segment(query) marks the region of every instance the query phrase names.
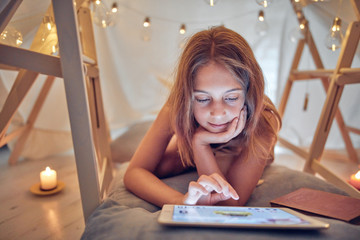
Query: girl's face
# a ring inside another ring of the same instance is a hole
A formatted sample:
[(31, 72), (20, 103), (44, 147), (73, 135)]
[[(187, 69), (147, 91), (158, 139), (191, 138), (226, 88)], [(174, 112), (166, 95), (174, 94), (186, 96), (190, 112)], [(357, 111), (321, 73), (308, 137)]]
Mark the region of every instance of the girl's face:
[(196, 121), (209, 132), (217, 133), (226, 131), (230, 125), (231, 122), (234, 118), (239, 117), (241, 109), (243, 108), (245, 99), (245, 93), (240, 84), (225, 67), (215, 62), (211, 62), (198, 70), (195, 80), (195, 84), (193, 104), (194, 114)]

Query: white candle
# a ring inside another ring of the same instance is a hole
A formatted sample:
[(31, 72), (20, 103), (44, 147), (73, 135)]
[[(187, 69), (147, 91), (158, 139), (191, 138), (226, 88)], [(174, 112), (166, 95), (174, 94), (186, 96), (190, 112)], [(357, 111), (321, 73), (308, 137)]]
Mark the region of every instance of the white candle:
[(352, 174), (349, 183), (357, 189), (360, 190), (360, 172), (359, 170), (356, 174)]
[(57, 185), (57, 174), (55, 170), (50, 169), (50, 167), (46, 167), (46, 169), (40, 173), (40, 185), (42, 190), (50, 190), (56, 187)]

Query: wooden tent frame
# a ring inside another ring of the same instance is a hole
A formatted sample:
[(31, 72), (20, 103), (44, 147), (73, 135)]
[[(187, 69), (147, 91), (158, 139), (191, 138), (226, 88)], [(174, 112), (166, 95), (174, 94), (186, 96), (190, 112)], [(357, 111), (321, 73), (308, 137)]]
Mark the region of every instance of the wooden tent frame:
[[(320, 161), (333, 120), (336, 118), (338, 125), (345, 143), (348, 154), (350, 159), (355, 162), (359, 161), (356, 151), (353, 146), (349, 135), (349, 131), (360, 135), (360, 130), (352, 127), (346, 126), (341, 113), (338, 107), (341, 96), (345, 85), (350, 84), (360, 83), (360, 68), (351, 68), (351, 64), (355, 54), (360, 38), (360, 1), (351, 0), (357, 19), (349, 24), (342, 44), (340, 53), (337, 64), (335, 69), (325, 69), (322, 62), (314, 41), (306, 19), (301, 9), (298, 4), (291, 0), (294, 11), (297, 16), (299, 23), (305, 27), (303, 31), (304, 35), (304, 39), (299, 40), (288, 78), (284, 90), (278, 110), (281, 116), (283, 116), (293, 82), (299, 80), (320, 79), (326, 92), (326, 98), (315, 133), (309, 152), (307, 152), (291, 143), (283, 138), (279, 137), (279, 142), (295, 152), (306, 160), (304, 171), (314, 174), (318, 173), (327, 180), (337, 186), (343, 189), (350, 195), (354, 197), (360, 198), (360, 192), (343, 180), (320, 163)], [(297, 70), (298, 66), (305, 44), (307, 44), (313, 59), (316, 66), (316, 70), (309, 70), (303, 71)]]
[[(93, 31), (89, 4), (89, 0), (52, 0), (52, 4), (45, 15), (55, 19), (57, 35), (59, 47), (59, 57), (50, 55), (52, 49), (48, 45), (48, 39), (41, 40), (44, 24), (41, 24), (29, 50), (0, 44), (0, 68), (18, 70), (19, 72), (0, 113), (0, 147), (17, 137), (15, 146), (9, 158), (9, 165), (15, 165), (23, 147), (56, 76), (62, 78), (64, 82), (75, 156), (84, 217), (85, 221), (104, 198), (113, 176), (110, 146), (110, 136), (104, 113)], [(25, 125), (11, 133), (7, 133), (8, 128), (15, 113), (39, 74), (44, 74), (48, 76), (41, 90)], [(0, 33), (4, 30), (19, 6), (23, 0), (11, 0), (0, 13)]]

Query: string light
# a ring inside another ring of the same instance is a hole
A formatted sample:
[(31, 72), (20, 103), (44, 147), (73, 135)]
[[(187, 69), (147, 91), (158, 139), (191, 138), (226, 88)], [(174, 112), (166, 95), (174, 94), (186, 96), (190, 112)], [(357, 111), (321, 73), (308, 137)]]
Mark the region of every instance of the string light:
[(259, 21), (263, 22), (265, 20), (264, 16), (264, 12), (261, 10), (260, 9), (258, 17)]
[(49, 16), (44, 16), (43, 21), (43, 22), (46, 26), (46, 28), (50, 31), (51, 31), (53, 24), (52, 18)]
[(151, 39), (152, 32), (151, 27), (150, 17), (145, 17), (143, 24), (143, 27), (141, 31), (141, 39), (146, 42), (150, 41)]
[(297, 10), (296, 13), (297, 18), (299, 19), (303, 19), (304, 17), (303, 12), (301, 10)]
[(337, 17), (334, 18), (333, 23), (330, 29), (330, 31), (325, 40), (326, 47), (331, 50), (334, 51), (341, 47), (342, 39), (343, 41), (343, 36), (341, 30), (341, 19)]
[(144, 21), (143, 25), (145, 28), (150, 27), (151, 23), (150, 22), (150, 18), (148, 17), (146, 17)]
[(258, 16), (258, 20), (255, 26), (255, 30), (258, 35), (262, 36), (266, 35), (267, 32), (269, 27), (265, 19), (264, 11), (260, 10)]
[(45, 24), (45, 25), (47, 29), (47, 30), (51, 31), (52, 27), (54, 26), (54, 22), (52, 18), (49, 16), (44, 16), (43, 20), (43, 24)]
[[(118, 6), (121, 5), (121, 8), (123, 8), (135, 13), (139, 15), (145, 16), (148, 15), (144, 12), (140, 10), (130, 7), (126, 5), (121, 2), (117, 2)], [(155, 19), (159, 21), (174, 23), (179, 24), (179, 21), (177, 20), (166, 18), (158, 16), (153, 16), (151, 17), (152, 19), (151, 20)], [(188, 24), (200, 24), (215, 25), (219, 25), (219, 20), (213, 20), (213, 23), (203, 20), (205, 21), (196, 21), (186, 23)], [(215, 5), (220, 0), (211, 0), (213, 1), (208, 0), (204, 0), (207, 4), (211, 5)], [(239, 15), (227, 18), (225, 20), (227, 21), (233, 20), (239, 18), (243, 16), (243, 14), (242, 14), (240, 15)], [(272, 0), (266, 0), (266, 3), (263, 3), (267, 6), (272, 2), (274, 1)], [(143, 24), (148, 25), (147, 21), (144, 21)], [(96, 5), (96, 0), (92, 0), (95, 4), (92, 5)], [(143, 28), (139, 31), (144, 32)], [(225, 26), (223, 22), (220, 25)], [(185, 30), (181, 30), (182, 33)], [(151, 24), (149, 20), (149, 24)], [(224, 19), (221, 20), (222, 21), (224, 20)], [(119, 7), (118, 10), (119, 12)], [(185, 31), (186, 33), (186, 28)]]
[(52, 56), (53, 55), (57, 55), (58, 51), (58, 43), (56, 42), (53, 46), (52, 44), (51, 51)]
[(113, 3), (112, 6), (112, 10), (111, 8), (112, 13), (117, 13), (118, 12), (118, 8), (117, 3)]
[[(103, 28), (114, 25), (114, 22), (113, 17), (115, 12), (113, 12), (113, 8), (109, 10), (107, 6), (101, 1), (99, 0), (95, 0), (93, 5), (92, 3), (92, 5), (93, 19), (95, 24)], [(118, 5), (115, 2), (116, 6)]]
[(304, 31), (307, 27), (308, 21), (305, 19), (303, 19), (300, 24), (299, 27), (301, 31)]
[(42, 21), (43, 25), (43, 29), (41, 37), (41, 41), (44, 42), (52, 32), (52, 29), (55, 28), (55, 24), (53, 18), (50, 16), (44, 16)]
[(21, 32), (20, 32), (13, 27), (9, 26), (7, 26), (3, 31), (0, 36), (0, 42), (4, 44), (16, 47), (19, 47), (23, 42), (23, 38)]
[(258, 4), (264, 7), (265, 8), (269, 6), (273, 1), (274, 0), (256, 0), (257, 4)]
[(303, 2), (300, 1), (302, 0), (292, 0), (292, 4), (295, 10), (297, 11), (301, 11), (302, 7), (303, 9), (303, 4), (306, 4)]
[(296, 42), (301, 39), (304, 39), (304, 35), (302, 29), (301, 30), (300, 25), (298, 25), (290, 31), (289, 37), (290, 41), (295, 43)]
[(180, 34), (183, 35), (186, 33), (186, 28), (185, 24), (182, 24), (179, 31)]

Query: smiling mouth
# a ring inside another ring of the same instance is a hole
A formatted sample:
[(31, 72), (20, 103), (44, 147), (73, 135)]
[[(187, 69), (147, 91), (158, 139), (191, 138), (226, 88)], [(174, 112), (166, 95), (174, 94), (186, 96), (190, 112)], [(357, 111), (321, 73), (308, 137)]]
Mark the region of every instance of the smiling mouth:
[(219, 129), (223, 129), (227, 127), (228, 123), (221, 124), (217, 124), (209, 123), (209, 124), (212, 128)]

